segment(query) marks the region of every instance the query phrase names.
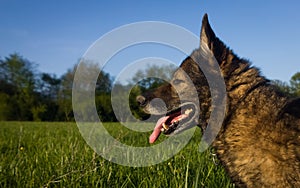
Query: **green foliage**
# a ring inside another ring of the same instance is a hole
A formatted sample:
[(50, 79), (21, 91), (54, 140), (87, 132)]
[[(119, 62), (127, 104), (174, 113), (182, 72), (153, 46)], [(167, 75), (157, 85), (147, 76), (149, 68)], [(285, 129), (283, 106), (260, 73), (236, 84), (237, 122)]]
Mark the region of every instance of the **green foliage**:
[(0, 91), (10, 96), (12, 100), (6, 100), (6, 104), (12, 107), (13, 111), (10, 111), (11, 114), (6, 114), (11, 117), (12, 117), (14, 113), (14, 119), (21, 120), (32, 120), (32, 115), (30, 109), (34, 107), (34, 94), (36, 90), (36, 86), (35, 84), (36, 78), (34, 64), (23, 58), (17, 54), (13, 54), (4, 60), (1, 60), (0, 65), (0, 79), (2, 83), (5, 83), (1, 87)]
[(61, 88), (58, 93), (58, 98), (57, 102), (59, 107), (59, 114), (61, 114), (63, 118), (63, 120), (67, 121), (71, 121), (75, 119), (73, 118), (72, 105), (72, 93), (73, 81), (77, 66), (76, 64), (72, 69), (70, 69), (62, 76), (61, 81)]
[(35, 88), (35, 66), (36, 65), (31, 62), (30, 62), (19, 55), (17, 54), (13, 54), (3, 60), (1, 60), (0, 68), (1, 75), (1, 79), (6, 81), (8, 84), (12, 84), (15, 85), (18, 90), (17, 91), (21, 92), (21, 90), (34, 90)]
[(11, 112), (11, 110), (12, 110), (10, 105), (8, 104), (10, 103), (9, 100), (10, 98), (8, 97), (10, 96), (5, 93), (0, 93), (0, 121), (4, 121), (9, 120), (9, 116)]
[(112, 122), (116, 121), (116, 118), (113, 111), (111, 104), (111, 95), (107, 93), (108, 94), (102, 93), (104, 94), (98, 95), (95, 98), (96, 102), (97, 110), (99, 117), (102, 122)]
[(46, 106), (42, 104), (43, 105), (38, 106), (34, 106), (31, 110), (33, 117), (33, 121), (41, 121), (42, 119), (41, 120), (42, 112), (43, 114), (46, 110)]
[(290, 81), (291, 89), (294, 95), (299, 96), (300, 96), (300, 72), (295, 73), (293, 76), (292, 76)]
[[(191, 141), (183, 150), (167, 161), (153, 166), (138, 168), (122, 166), (109, 162), (98, 155), (88, 146), (79, 133), (75, 123), (49, 123), (1, 122), (0, 125), (0, 187), (110, 187), (154, 187), (161, 188), (170, 187), (174, 188), (187, 187), (234, 187), (220, 165), (215, 165), (209, 152), (200, 153), (198, 150), (200, 139), (200, 131), (198, 129)], [(125, 128), (116, 123), (106, 123), (105, 127), (113, 136), (124, 143), (139, 146), (149, 146), (148, 141), (148, 137), (151, 133), (136, 133)], [(163, 135), (160, 140), (167, 139)]]
[(61, 84), (61, 79), (56, 77), (56, 75), (52, 75), (47, 73), (42, 73), (39, 87), (41, 91), (43, 94), (43, 96), (50, 100), (56, 100), (58, 96), (59, 91)]
[(289, 83), (278, 80), (273, 80), (271, 83), (276, 86), (279, 90), (285, 94), (290, 97), (300, 97), (300, 72), (296, 72), (291, 78)]
[[(35, 70), (36, 65), (17, 54), (14, 54), (0, 61), (0, 120), (42, 121), (74, 121), (72, 106), (72, 92), (74, 75), (77, 68), (77, 64), (75, 65), (59, 78), (54, 75), (46, 73), (39, 73)], [(110, 103), (109, 94), (111, 90), (112, 81), (110, 75), (104, 72), (101, 72), (97, 64), (94, 64), (90, 62), (81, 61), (80, 66), (88, 76), (91, 71), (95, 72), (96, 71), (100, 72), (99, 77), (96, 82), (96, 100), (98, 112), (101, 112), (101, 118), (107, 121), (115, 121)]]
[(168, 66), (164, 66), (150, 65), (144, 70), (138, 70), (136, 74), (132, 79), (131, 85), (133, 85), (137, 84), (140, 88), (143, 93), (146, 90), (155, 88), (167, 82), (171, 79), (172, 75), (175, 70), (175, 66), (170, 65)]
[(278, 80), (272, 80), (271, 83), (277, 87), (280, 91), (289, 96), (292, 96), (293, 95), (291, 89), (291, 88), (288, 83)]

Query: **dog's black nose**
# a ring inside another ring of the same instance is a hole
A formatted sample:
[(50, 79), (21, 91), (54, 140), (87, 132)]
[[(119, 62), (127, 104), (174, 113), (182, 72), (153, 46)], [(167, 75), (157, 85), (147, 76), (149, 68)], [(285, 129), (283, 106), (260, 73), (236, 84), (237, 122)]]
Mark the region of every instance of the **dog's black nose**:
[(146, 104), (146, 98), (143, 96), (140, 95), (136, 97), (136, 101), (138, 102), (140, 106), (145, 106)]

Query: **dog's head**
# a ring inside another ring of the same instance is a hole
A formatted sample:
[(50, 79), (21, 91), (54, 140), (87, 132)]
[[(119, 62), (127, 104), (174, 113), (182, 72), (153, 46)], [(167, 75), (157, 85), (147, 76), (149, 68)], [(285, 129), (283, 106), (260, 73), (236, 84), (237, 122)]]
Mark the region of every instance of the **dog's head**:
[(223, 51), (227, 49), (225, 46), (215, 35), (209, 24), (207, 14), (203, 18), (200, 39), (200, 47), (194, 51), (191, 55), (184, 60), (180, 66), (174, 73), (170, 82), (155, 89), (147, 92), (137, 97), (137, 101), (142, 108), (144, 112), (151, 114), (159, 115), (163, 116), (158, 121), (150, 138), (150, 142), (153, 143), (158, 137), (161, 132), (167, 135), (176, 134), (197, 125), (204, 129), (206, 128), (210, 113), (211, 97), (209, 86), (206, 77), (199, 66), (197, 62), (195, 62), (195, 58), (202, 48), (202, 45), (206, 45), (214, 56), (215, 56), (218, 62), (222, 62), (223, 58)]

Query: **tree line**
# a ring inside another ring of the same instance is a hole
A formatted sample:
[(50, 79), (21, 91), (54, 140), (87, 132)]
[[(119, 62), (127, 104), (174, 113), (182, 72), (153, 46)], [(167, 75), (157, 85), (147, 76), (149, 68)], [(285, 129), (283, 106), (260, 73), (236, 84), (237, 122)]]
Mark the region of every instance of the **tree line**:
[[(13, 54), (0, 60), (0, 120), (5, 121), (13, 120), (20, 121), (73, 121), (74, 119), (72, 109), (72, 90), (73, 80), (77, 66), (76, 64), (60, 77), (57, 77), (55, 74), (43, 73), (37, 71), (37, 65), (24, 58), (18, 54)], [(101, 71), (97, 81), (96, 93), (99, 94), (96, 99), (99, 112), (104, 111), (110, 113), (110, 104), (105, 104), (109, 101), (112, 79), (110, 75)], [(106, 121), (114, 121), (115, 119), (109, 114), (102, 118)], [(89, 65), (91, 69), (96, 68)]]
[[(77, 68), (77, 64), (70, 68), (62, 76), (58, 77), (54, 74), (39, 72), (36, 64), (24, 58), (20, 55), (15, 53), (4, 58), (0, 58), (0, 121), (74, 121), (72, 106), (72, 91), (74, 75)], [(135, 97), (146, 90), (159, 86), (169, 79), (174, 69), (173, 65), (161, 67), (154, 65), (144, 70), (138, 71), (134, 77), (126, 85), (119, 83), (114, 83), (114, 89), (121, 94), (131, 88), (129, 98), (130, 107), (132, 114), (135, 118), (144, 119), (149, 116), (142, 112), (135, 101)], [(80, 66), (86, 66), (87, 71), (93, 71), (98, 70), (100, 73), (96, 82), (95, 95), (95, 103), (98, 114), (101, 121), (117, 121), (111, 105), (111, 94), (114, 78), (106, 72), (101, 71), (100, 67), (96, 64), (81, 61)], [(281, 91), (293, 97), (300, 96), (300, 71), (292, 76), (289, 83), (276, 80), (272, 81)], [(122, 120), (126, 121), (128, 117), (122, 117)], [(157, 77), (164, 78), (159, 80)]]
[[(4, 58), (0, 58), (0, 121), (74, 121), (74, 117), (72, 107), (72, 90), (74, 77), (78, 64), (67, 70), (62, 76), (58, 77), (54, 74), (45, 73), (37, 71), (37, 65), (16, 53)], [(111, 105), (111, 97), (112, 85), (114, 78), (106, 72), (102, 71), (98, 65), (93, 63), (81, 61), (79, 66), (85, 66), (86, 71), (96, 71), (100, 72), (96, 82), (95, 95), (95, 102), (98, 115), (102, 121), (117, 121)], [(140, 93), (163, 83), (164, 81), (152, 77), (143, 80), (143, 77), (150, 77), (150, 75), (161, 75), (161, 71), (165, 71), (164, 75), (167, 79), (167, 73), (171, 71), (171, 67), (165, 67), (161, 68), (156, 66), (152, 66), (147, 69), (147, 73), (139, 71), (134, 78), (125, 85), (116, 83), (114, 87), (121, 93), (131, 87), (130, 96), (130, 104), (133, 114), (136, 118), (145, 118), (148, 116), (141, 112), (134, 98)], [(140, 80), (138, 87), (135, 82)], [(126, 119), (126, 116), (121, 119)]]

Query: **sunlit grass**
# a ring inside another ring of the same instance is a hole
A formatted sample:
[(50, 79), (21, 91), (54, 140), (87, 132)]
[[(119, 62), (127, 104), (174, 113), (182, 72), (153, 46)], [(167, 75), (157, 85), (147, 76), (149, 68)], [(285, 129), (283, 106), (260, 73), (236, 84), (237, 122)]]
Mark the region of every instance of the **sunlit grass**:
[[(75, 123), (43, 123), (21, 122), (0, 122), (0, 187), (233, 187), (221, 166), (217, 166), (212, 162), (212, 158), (209, 152), (203, 153), (198, 152), (198, 146), (200, 139), (200, 133), (197, 131), (190, 143), (180, 152), (172, 158), (160, 164), (147, 167), (127, 167), (115, 164), (108, 161), (97, 155), (85, 142), (81, 136)], [(135, 143), (139, 145), (147, 146), (148, 137), (150, 133), (137, 134), (121, 128), (115, 123), (106, 123), (105, 126), (114, 137), (119, 137), (121, 141), (127, 142), (130, 144)]]

